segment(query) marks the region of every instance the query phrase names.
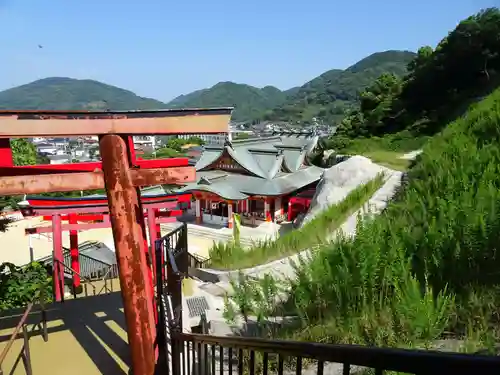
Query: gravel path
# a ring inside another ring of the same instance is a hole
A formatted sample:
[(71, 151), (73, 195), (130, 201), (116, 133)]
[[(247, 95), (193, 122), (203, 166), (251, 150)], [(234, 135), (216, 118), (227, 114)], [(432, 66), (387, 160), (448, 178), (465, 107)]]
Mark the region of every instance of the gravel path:
[(405, 154), (400, 157), (400, 159), (409, 160), (414, 160), (418, 155), (422, 153), (423, 150), (419, 149), (421, 150), (416, 150)]
[[(355, 236), (358, 215), (369, 213), (373, 215), (379, 213), (386, 207), (388, 202), (393, 196), (397, 188), (400, 186), (403, 173), (396, 171), (391, 171), (383, 186), (375, 193), (363, 207), (350, 216), (338, 231), (334, 232), (330, 238), (332, 241), (341, 230), (346, 236)], [(310, 255), (311, 250), (306, 250), (286, 258), (274, 261), (263, 265), (241, 270), (245, 274), (251, 277), (260, 278), (267, 274), (271, 275), (276, 278), (285, 278), (293, 276), (293, 270), (292, 263), (297, 261), (301, 257)], [(226, 289), (224, 284), (228, 284), (229, 280), (237, 275), (239, 271), (228, 271), (208, 270), (205, 271), (217, 276), (222, 283), (219, 287)], [(216, 295), (220, 295), (217, 291)]]

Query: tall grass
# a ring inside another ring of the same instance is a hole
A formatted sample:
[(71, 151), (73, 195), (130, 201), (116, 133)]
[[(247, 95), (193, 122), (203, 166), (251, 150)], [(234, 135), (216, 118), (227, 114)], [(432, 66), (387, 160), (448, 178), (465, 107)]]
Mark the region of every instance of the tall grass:
[[(287, 281), (289, 293), (287, 306), (299, 317), (300, 324), (291, 335), (295, 338), (312, 341), (358, 343), (373, 345), (406, 346), (431, 346), (436, 339), (451, 335), (465, 340), (466, 351), (490, 347), (499, 339), (500, 257), (498, 251), (500, 236), (500, 89), (429, 141), (414, 167), (409, 171), (409, 183), (382, 215), (359, 223), (356, 238), (341, 238), (333, 244), (326, 244), (309, 259), (301, 259), (295, 266), (297, 278)], [(289, 335), (288, 331), (282, 331), (278, 335)], [(240, 290), (241, 279), (235, 294)]]
[(237, 242), (221, 243), (216, 244), (209, 250), (211, 267), (222, 269), (237, 269), (246, 268), (262, 264), (291, 255), (327, 241), (327, 237), (335, 230), (352, 214), (360, 208), (384, 184), (384, 177), (381, 173), (374, 179), (358, 187), (349, 193), (344, 200), (328, 208), (297, 230), (289, 232), (278, 238), (261, 240), (257, 242), (250, 248), (246, 249)]

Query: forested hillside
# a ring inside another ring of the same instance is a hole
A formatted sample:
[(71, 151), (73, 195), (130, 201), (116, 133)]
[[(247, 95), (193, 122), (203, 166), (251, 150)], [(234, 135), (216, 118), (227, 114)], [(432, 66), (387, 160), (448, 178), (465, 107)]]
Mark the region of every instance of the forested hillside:
[(165, 104), (156, 100), (137, 96), (133, 92), (92, 80), (82, 80), (59, 77), (50, 77), (0, 92), (0, 109), (26, 109), (67, 110), (71, 109), (78, 110), (107, 110), (154, 109), (165, 108)]
[(351, 139), (392, 134), (396, 138), (405, 130), (404, 137), (412, 138), (418, 136), (435, 134), (450, 120), (463, 113), (469, 104), (481, 99), (500, 84), (500, 12), (497, 7), (483, 11), (462, 21), (457, 27), (434, 48), (427, 46), (420, 48), (416, 57), (408, 66), (408, 74), (402, 77), (392, 74), (384, 74), (370, 84), (359, 96), (360, 108), (352, 111), (341, 123), (335, 141), (337, 145), (341, 145)]
[(414, 52), (402, 51), (386, 51), (373, 54), (359, 61), (345, 70), (333, 69), (308, 82), (299, 88), (282, 104), (264, 114), (263, 119), (307, 123), (315, 117), (327, 124), (332, 124), (341, 120), (349, 109), (357, 107), (359, 93), (375, 79), (383, 73), (389, 73), (402, 77), (406, 72), (407, 65), (415, 56)]
[(179, 96), (167, 104), (168, 107), (175, 108), (189, 107), (193, 108), (222, 107), (232, 106), (236, 108), (233, 114), (232, 119), (236, 121), (247, 121), (258, 118), (264, 111), (284, 102), (287, 97), (287, 92), (272, 86), (267, 86), (261, 89), (249, 85), (230, 82), (220, 82), (210, 88), (200, 90), (184, 95)]
[(0, 109), (77, 109), (100, 110), (106, 109), (119, 110), (229, 106), (235, 107), (232, 119), (238, 121), (282, 120), (306, 124), (316, 117), (327, 123), (332, 123), (340, 120), (346, 111), (357, 106), (358, 94), (377, 77), (386, 71), (400, 76), (405, 73), (407, 64), (414, 56), (413, 52), (399, 51), (386, 51), (371, 55), (345, 70), (334, 69), (327, 72), (301, 86), (282, 91), (272, 85), (261, 88), (230, 82), (220, 82), (210, 88), (200, 90), (178, 97), (166, 104), (157, 100), (140, 97), (129, 91), (96, 81), (57, 77), (47, 78), (0, 92)]
[[(423, 47), (402, 80), (386, 73), (361, 94), (361, 109), (344, 120), (342, 134), (364, 140), (369, 145), (394, 140), (404, 128), (407, 141), (423, 135), (432, 135), (408, 172), (402, 188), (379, 216), (369, 215), (359, 222), (355, 236), (337, 236), (330, 242), (319, 237), (317, 248), (293, 265), (297, 277), (276, 280), (268, 275), (259, 280), (241, 275), (233, 284), (233, 290), (226, 307), (227, 317), (258, 316), (256, 333), (311, 342), (361, 344), (370, 346), (436, 349), (498, 355), (500, 286), (498, 249), (500, 218), (500, 87), (484, 97), (497, 84), (500, 65), (500, 13), (498, 9), (487, 9), (463, 21), (434, 49)], [(268, 329), (275, 316), (296, 316), (295, 325), (284, 329)], [(278, 307), (266, 301), (284, 301)], [(374, 134), (386, 136), (374, 141)]]

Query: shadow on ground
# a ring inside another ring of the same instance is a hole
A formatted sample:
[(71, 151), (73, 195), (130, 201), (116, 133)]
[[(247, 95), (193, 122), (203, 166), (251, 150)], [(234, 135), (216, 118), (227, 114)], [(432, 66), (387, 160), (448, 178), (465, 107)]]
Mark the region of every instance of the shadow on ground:
[[(31, 332), (30, 339), (31, 356), (35, 373), (68, 374), (87, 374), (120, 375), (127, 374), (130, 367), (129, 348), (127, 342), (125, 319), (120, 291), (104, 295), (69, 300), (59, 304), (54, 304), (47, 306), (48, 331), (48, 342), (42, 342), (40, 329), (35, 329)], [(19, 322), (24, 310), (3, 312), (0, 318), (0, 352), (4, 348), (14, 329)], [(30, 328), (40, 322), (41, 316), (38, 307), (30, 315), (27, 321)], [(15, 357), (20, 353), (21, 342), (14, 346), (8, 355)], [(23, 366), (19, 365), (12, 374), (24, 372)], [(11, 369), (5, 366), (3, 370), (7, 373)], [(14, 364), (16, 358), (6, 361)], [(83, 369), (83, 363), (87, 363), (87, 369)], [(45, 366), (38, 370), (34, 367)]]

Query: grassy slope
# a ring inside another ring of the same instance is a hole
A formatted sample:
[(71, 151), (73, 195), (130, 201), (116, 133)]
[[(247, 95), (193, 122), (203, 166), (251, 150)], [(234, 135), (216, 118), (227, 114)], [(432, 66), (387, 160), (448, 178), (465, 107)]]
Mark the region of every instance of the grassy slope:
[(409, 152), (422, 148), (430, 137), (416, 137), (407, 132), (401, 132), (392, 135), (388, 135), (384, 137), (360, 138), (349, 140), (340, 141), (338, 145), (334, 143), (328, 146), (335, 149), (339, 154), (354, 154), (366, 156), (371, 159), (376, 163), (395, 170), (404, 171), (408, 169), (410, 161), (399, 158)]
[[(425, 347), (445, 334), (465, 339), (465, 345), (460, 349), (471, 351), (479, 347), (490, 348), (499, 340), (498, 307), (500, 300), (500, 259), (497, 254), (500, 226), (500, 89), (493, 94), (428, 142), (422, 155), (409, 173), (409, 183), (383, 214), (361, 225), (354, 239), (343, 239), (316, 252), (311, 262), (303, 262), (297, 266), (298, 278), (289, 285), (292, 291), (286, 307), (291, 308), (301, 317), (301, 327), (296, 327), (292, 333), (281, 331), (274, 334), (310, 341), (356, 343), (386, 346)], [(275, 313), (247, 295), (245, 303), (260, 314), (269, 316)], [(253, 293), (254, 296), (265, 295), (272, 282), (266, 280), (260, 284), (261, 293)]]
[(241, 269), (259, 265), (291, 255), (307, 249), (326, 241), (326, 237), (343, 224), (346, 219), (363, 205), (384, 183), (384, 179), (382, 174), (373, 180), (353, 190), (344, 200), (324, 211), (314, 219), (304, 225), (301, 229), (289, 232), (275, 240), (267, 240), (258, 242), (251, 249), (245, 249), (233, 243), (222, 243), (214, 245), (210, 252), (211, 267), (222, 269)]
[(342, 241), (332, 247), (323, 249), (308, 267), (300, 267), (300, 279), (294, 286), (294, 298), (299, 311), (318, 324), (301, 332), (302, 339), (329, 340), (385, 345), (412, 345), (422, 341), (429, 342), (441, 336), (445, 330), (483, 342), (498, 338), (496, 302), (499, 298), (497, 288), (499, 283), (497, 247), (500, 223), (500, 89), (429, 142), (415, 168), (410, 170), (410, 183), (383, 215), (363, 226), (355, 239)]

